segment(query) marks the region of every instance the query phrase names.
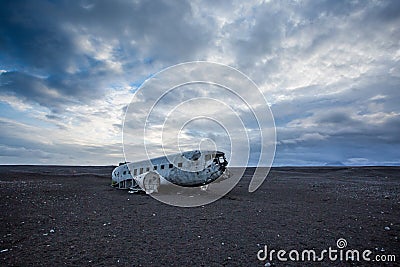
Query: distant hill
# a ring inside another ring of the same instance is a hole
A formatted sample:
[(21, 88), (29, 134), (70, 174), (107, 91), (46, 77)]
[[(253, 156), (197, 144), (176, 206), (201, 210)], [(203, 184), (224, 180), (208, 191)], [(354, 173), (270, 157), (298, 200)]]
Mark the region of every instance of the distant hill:
[(346, 165), (339, 161), (334, 161), (326, 163), (325, 162), (325, 166), (346, 166)]

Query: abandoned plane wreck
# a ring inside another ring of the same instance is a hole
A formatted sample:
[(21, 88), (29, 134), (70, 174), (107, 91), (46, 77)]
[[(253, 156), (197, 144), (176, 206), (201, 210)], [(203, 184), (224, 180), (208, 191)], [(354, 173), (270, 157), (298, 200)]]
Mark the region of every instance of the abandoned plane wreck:
[(229, 178), (229, 173), (227, 169), (228, 162), (225, 157), (225, 153), (218, 151), (206, 151), (194, 150), (136, 162), (122, 163), (112, 171), (112, 186), (121, 189), (129, 189), (133, 192), (145, 192), (149, 194), (157, 192), (161, 186), (175, 185), (185, 187), (200, 187), (205, 190), (207, 185), (215, 181), (220, 178), (218, 181)]

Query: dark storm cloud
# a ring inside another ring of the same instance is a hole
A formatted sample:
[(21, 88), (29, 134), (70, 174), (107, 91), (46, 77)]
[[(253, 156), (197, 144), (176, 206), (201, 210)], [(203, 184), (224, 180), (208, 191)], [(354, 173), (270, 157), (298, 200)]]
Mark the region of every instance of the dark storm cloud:
[(59, 20), (62, 10), (50, 2), (42, 1), (20, 1), (3, 1), (0, 13), (0, 25), (2, 58), (6, 58), (6, 62), (1, 63), (12, 68), (23, 67), (50, 70), (50, 69), (57, 73), (64, 70), (65, 63), (74, 53), (74, 46), (71, 39), (60, 28)]
[[(345, 164), (355, 165), (370, 164), (399, 164), (398, 159), (398, 150), (393, 147), (398, 147), (400, 139), (398, 134), (400, 130), (400, 116), (397, 114), (383, 114), (367, 115), (357, 114), (356, 110), (347, 109), (347, 110), (336, 109), (332, 108), (325, 111), (321, 111), (303, 119), (294, 120), (282, 127), (278, 127), (278, 145), (275, 163), (279, 165), (286, 164), (296, 165), (300, 164), (323, 165), (332, 162), (341, 162)], [(352, 161), (358, 158), (363, 158), (364, 162)]]
[(3, 91), (21, 98), (25, 101), (32, 101), (56, 111), (60, 104), (67, 104), (72, 101), (68, 101), (66, 95), (59, 95), (60, 88), (57, 90), (49, 87), (50, 83), (47, 79), (40, 78), (30, 75), (16, 71), (10, 72), (4, 72), (0, 74), (0, 87)]
[[(400, 98), (398, 91), (399, 78), (390, 75), (374, 76), (367, 75), (353, 80), (351, 84), (351, 88), (327, 95), (300, 94), (291, 100), (283, 101), (272, 106), (277, 124), (278, 143), (275, 164), (280, 165), (320, 165), (329, 164), (333, 162), (351, 165), (386, 165), (399, 164), (399, 154), (398, 150), (400, 142), (399, 134), (400, 130), (400, 115), (398, 105)], [(316, 92), (323, 91), (317, 85)]]
[[(0, 48), (1, 68), (8, 71), (2, 75), (2, 89), (52, 109), (75, 100), (87, 102), (94, 98), (103, 98), (105, 89), (110, 85), (126, 78), (126, 82), (140, 80), (147, 76), (136, 69), (138, 64), (150, 65), (159, 62), (163, 65), (177, 63), (185, 59), (191, 59), (206, 45), (209, 36), (207, 28), (197, 27), (196, 22), (191, 20), (191, 6), (186, 2), (148, 1), (139, 2), (117, 1), (62, 1), (58, 2), (48, 1), (6, 1), (2, 6), (0, 13)], [(56, 93), (51, 96), (43, 88), (51, 89)], [(116, 71), (115, 64), (121, 69)]]

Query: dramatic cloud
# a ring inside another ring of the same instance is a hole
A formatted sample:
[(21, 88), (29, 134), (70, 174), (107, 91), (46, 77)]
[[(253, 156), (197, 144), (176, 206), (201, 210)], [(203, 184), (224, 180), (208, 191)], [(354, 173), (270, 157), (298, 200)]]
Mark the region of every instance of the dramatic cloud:
[[(368, 164), (400, 164), (400, 90), (400, 1), (132, 1), (85, 1), (2, 1), (0, 12), (0, 164), (18, 163), (71, 164), (114, 164), (123, 159), (121, 144), (121, 130), (124, 113), (134, 93), (144, 80), (166, 67), (186, 61), (207, 60), (227, 64), (240, 70), (256, 82), (266, 97), (274, 114), (277, 128), (277, 148), (275, 165)], [(224, 134), (207, 124), (206, 132), (198, 133), (191, 126), (185, 133), (188, 142), (197, 135), (211, 137), (216, 140)], [(193, 95), (208, 96), (208, 91), (202, 92), (194, 90)], [(173, 103), (179, 100), (178, 96), (168, 102)], [(138, 116), (137, 125), (144, 124)], [(246, 125), (249, 130), (255, 125)]]

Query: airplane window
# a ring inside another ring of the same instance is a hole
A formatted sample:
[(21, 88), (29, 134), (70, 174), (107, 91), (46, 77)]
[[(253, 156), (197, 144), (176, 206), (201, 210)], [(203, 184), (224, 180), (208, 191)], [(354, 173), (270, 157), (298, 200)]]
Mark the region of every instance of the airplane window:
[(155, 166), (157, 165), (153, 166), (153, 170), (157, 170), (157, 166)]
[(164, 165), (161, 165), (161, 169), (164, 169)]
[(182, 167), (182, 163), (178, 163), (178, 167)]
[(146, 170), (147, 173), (149, 171), (149, 167), (147, 167)]
[(173, 164), (169, 164), (169, 168), (173, 168)]
[(123, 175), (126, 175), (126, 171), (123, 171)]
[(137, 173), (137, 169), (134, 169), (134, 174), (136, 177)]
[(143, 168), (140, 168), (140, 174), (143, 174)]

